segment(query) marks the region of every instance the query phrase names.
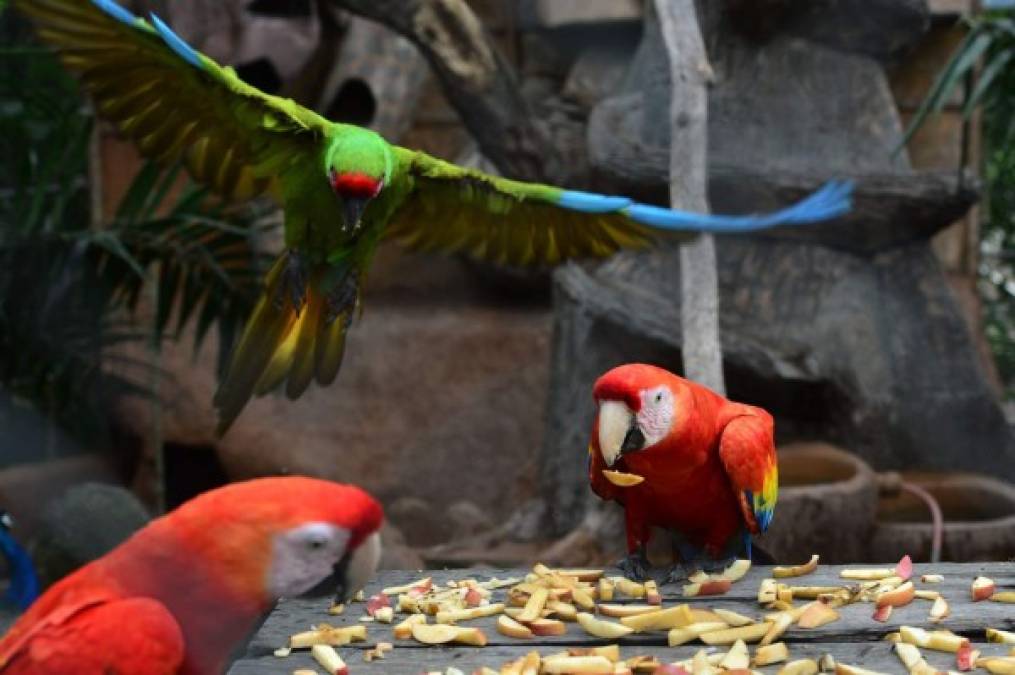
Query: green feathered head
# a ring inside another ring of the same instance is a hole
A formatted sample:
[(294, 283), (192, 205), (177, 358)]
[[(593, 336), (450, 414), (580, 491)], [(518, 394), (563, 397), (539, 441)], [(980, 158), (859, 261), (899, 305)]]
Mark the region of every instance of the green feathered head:
[(369, 201), (377, 196), (390, 181), (393, 163), (393, 158), (389, 145), (377, 134), (368, 130), (353, 128), (336, 136), (329, 147), (325, 159), (325, 168), (331, 185), (336, 194), (343, 201), (344, 229), (354, 230), (358, 228), (361, 216)]

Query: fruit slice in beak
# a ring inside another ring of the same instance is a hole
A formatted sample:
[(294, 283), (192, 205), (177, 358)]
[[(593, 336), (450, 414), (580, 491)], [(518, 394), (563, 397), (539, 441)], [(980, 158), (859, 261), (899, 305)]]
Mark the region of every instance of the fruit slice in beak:
[(644, 477), (636, 474), (607, 470), (603, 470), (602, 473), (605, 478), (614, 485), (621, 487), (629, 487), (637, 485), (645, 481)]

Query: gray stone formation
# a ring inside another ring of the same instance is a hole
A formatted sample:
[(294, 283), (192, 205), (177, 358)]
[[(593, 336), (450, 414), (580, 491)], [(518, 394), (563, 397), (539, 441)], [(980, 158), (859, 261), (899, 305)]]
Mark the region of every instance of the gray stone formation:
[(48, 504), (38, 525), (31, 546), (31, 553), (43, 586), (48, 586), (87, 563), (106, 554), (148, 523), (150, 515), (134, 494), (122, 487), (97, 483), (84, 483), (68, 490)]
[[(929, 245), (929, 237), (959, 219), (976, 200), (976, 189), (964, 175), (914, 172), (900, 146), (902, 127), (881, 63), (918, 38), (928, 22), (925, 2), (896, 1), (800, 3), (790, 0), (755, 3), (733, 0), (708, 4), (704, 25), (716, 81), (710, 97), (710, 196), (715, 212), (763, 211), (786, 205), (833, 177), (857, 182), (854, 212), (831, 223), (717, 240), (724, 361), (729, 397), (767, 407), (776, 417), (779, 442), (816, 438), (832, 441), (862, 456), (876, 468), (968, 469), (1015, 478), (1015, 445), (947, 280)], [(571, 266), (555, 274), (555, 330), (547, 429), (542, 456), (543, 494), (552, 495), (549, 512), (555, 534), (576, 527), (589, 501), (584, 451), (594, 411), (589, 392), (597, 375), (623, 362), (647, 361), (681, 372), (678, 251), (665, 247), (642, 253), (622, 254), (596, 269)], [(621, 91), (595, 106), (589, 124), (590, 159), (599, 187), (665, 203), (667, 194), (669, 81), (666, 54), (652, 17)], [(771, 25), (749, 19), (759, 5), (780, 10)], [(849, 31), (839, 30), (857, 16), (865, 17)]]

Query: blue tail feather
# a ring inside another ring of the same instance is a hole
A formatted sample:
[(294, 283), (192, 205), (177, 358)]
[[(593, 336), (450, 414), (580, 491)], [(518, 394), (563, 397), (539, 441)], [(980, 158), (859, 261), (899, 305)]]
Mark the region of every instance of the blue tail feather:
[(126, 9), (112, 0), (92, 0), (93, 4), (108, 15), (125, 24), (132, 27), (136, 25), (138, 18)]
[(155, 14), (150, 15), (153, 26), (165, 43), (179, 56), (192, 65), (198, 68), (203, 68), (199, 54), (174, 32)]
[(785, 209), (770, 214), (750, 215), (730, 215), (702, 214), (631, 202), (625, 198), (598, 195), (573, 191), (565, 191), (558, 203), (562, 207), (592, 213), (620, 211), (639, 223), (666, 230), (686, 230), (719, 233), (743, 233), (783, 225), (807, 223), (831, 219), (843, 215), (851, 209), (852, 181), (831, 181), (809, 197)]
[(2, 598), (3, 602), (15, 605), (23, 610), (28, 608), (37, 598), (40, 592), (40, 585), (31, 559), (26, 550), (5, 530), (0, 530), (0, 550), (7, 563), (11, 575), (10, 584)]

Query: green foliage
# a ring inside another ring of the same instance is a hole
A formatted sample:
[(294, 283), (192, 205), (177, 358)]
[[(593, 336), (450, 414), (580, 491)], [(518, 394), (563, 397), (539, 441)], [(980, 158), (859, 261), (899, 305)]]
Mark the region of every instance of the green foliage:
[[(914, 118), (906, 136), (907, 141), (930, 114), (940, 111), (958, 87), (964, 86), (966, 94), (963, 112), (968, 119), (978, 108), (982, 110), (985, 154), (984, 168), (988, 191), (985, 207), (981, 250), (980, 287), (985, 307), (986, 332), (993, 349), (998, 367), (1010, 395), (1015, 395), (1015, 250), (1015, 15), (1009, 11), (994, 11), (982, 14), (969, 20), (969, 32), (939, 76)], [(973, 83), (972, 77), (977, 67), (982, 67)]]
[[(195, 349), (213, 326), (219, 332), (221, 357), (228, 349), (252, 305), (266, 261), (254, 241), (265, 228), (257, 224), (257, 213), (250, 209), (229, 211), (190, 185), (173, 197), (179, 170), (165, 172), (148, 165), (138, 174), (112, 222), (93, 228), (87, 172), (92, 122), (73, 83), (55, 58), (46, 51), (15, 40), (0, 49), (0, 390), (49, 415), (75, 435), (93, 441), (104, 436), (110, 397), (124, 391), (143, 392), (152, 372), (143, 351), (123, 349), (129, 343), (159, 344), (164, 337), (175, 338), (192, 318), (196, 327)], [(18, 36), (18, 28), (5, 25), (1, 34)]]

